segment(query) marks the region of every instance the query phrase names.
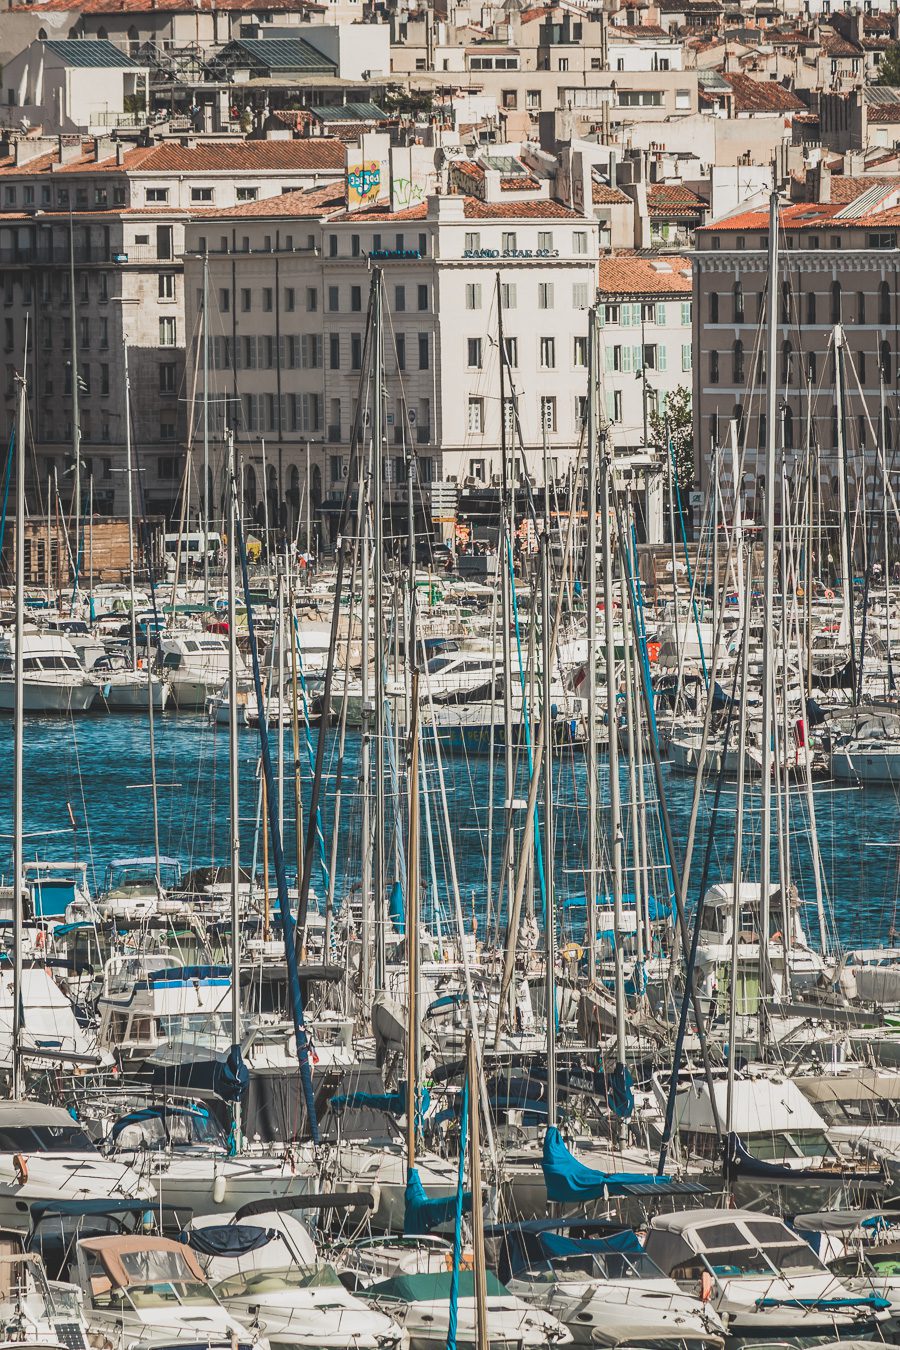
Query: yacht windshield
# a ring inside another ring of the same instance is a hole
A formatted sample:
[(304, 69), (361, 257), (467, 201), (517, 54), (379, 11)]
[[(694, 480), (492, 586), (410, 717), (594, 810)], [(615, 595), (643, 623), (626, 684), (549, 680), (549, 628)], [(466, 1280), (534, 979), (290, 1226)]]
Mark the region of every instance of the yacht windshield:
[[(253, 1297), (286, 1289), (317, 1288), (343, 1288), (336, 1271), (329, 1265), (303, 1267), (295, 1266), (289, 1268), (239, 1272), (223, 1280), (217, 1287), (217, 1292), (222, 1299), (232, 1298)], [(317, 1301), (316, 1308), (328, 1306)]]
[(166, 1250), (147, 1250), (135, 1252), (122, 1252), (120, 1258), (124, 1269), (129, 1278), (128, 1295), (135, 1308), (142, 1308), (175, 1304), (208, 1304), (214, 1300), (209, 1287), (197, 1279), (179, 1253)]
[(0, 1153), (95, 1153), (96, 1149), (82, 1129), (74, 1122), (70, 1125), (29, 1125), (0, 1127)]

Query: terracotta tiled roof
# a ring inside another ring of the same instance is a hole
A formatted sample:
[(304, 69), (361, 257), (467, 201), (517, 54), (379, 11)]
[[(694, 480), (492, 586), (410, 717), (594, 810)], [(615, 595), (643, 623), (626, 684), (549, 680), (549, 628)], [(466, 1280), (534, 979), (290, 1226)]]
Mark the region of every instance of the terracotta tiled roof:
[(831, 202), (844, 206), (855, 200), (862, 193), (877, 187), (883, 188), (887, 191), (900, 186), (900, 176), (893, 175), (879, 176), (851, 176), (836, 174), (831, 178)]
[(204, 219), (217, 218), (291, 218), (316, 217), (328, 211), (342, 209), (345, 204), (344, 185), (342, 181), (310, 190), (289, 192), (223, 209), (206, 209), (199, 211), (195, 208), (192, 214), (201, 215)]
[[(527, 219), (542, 220), (546, 219), (579, 220), (581, 216), (553, 199), (517, 201), (486, 202), (467, 195), (464, 199), (464, 215), (466, 219)], [(427, 215), (427, 203), (420, 203), (415, 206), (396, 212), (384, 208), (352, 213), (345, 213), (334, 218), (339, 221), (389, 221), (424, 220)]]
[[(819, 228), (828, 223), (841, 208), (841, 203), (814, 204), (798, 202), (790, 204), (781, 210), (779, 218), (781, 229)], [(756, 209), (744, 211), (721, 221), (701, 227), (700, 234), (725, 232), (768, 231), (768, 208), (761, 207)]]
[(900, 122), (900, 103), (896, 104), (880, 105), (871, 106), (868, 110), (868, 121), (871, 123), (894, 124)]
[(40, 12), (62, 12), (71, 10), (84, 14), (145, 13), (160, 11), (173, 12), (192, 12), (196, 10), (254, 11), (267, 12), (274, 11), (321, 10), (326, 7), (322, 4), (311, 4), (306, 0), (250, 0), (195, 0), (147, 0), (41, 0)]
[(831, 58), (852, 58), (861, 56), (861, 48), (857, 43), (832, 30), (821, 30), (820, 44), (824, 53)]
[(643, 24), (614, 24), (609, 27), (608, 36), (611, 41), (619, 38), (636, 39), (654, 37), (672, 40), (672, 36), (664, 29), (658, 25), (647, 23)]
[(528, 23), (548, 18), (553, 13), (553, 6), (535, 6), (521, 12), (518, 16), (520, 23)]
[(113, 153), (97, 162), (93, 142), (86, 142), (81, 155), (62, 165), (56, 151), (28, 161), (17, 168), (13, 157), (0, 158), (0, 174), (38, 174), (54, 170), (54, 175), (85, 172), (204, 173), (334, 171), (343, 171), (346, 161), (343, 143), (330, 138), (318, 137), (291, 140), (200, 143), (192, 147), (168, 142), (125, 150), (121, 165)]
[(707, 203), (689, 188), (680, 184), (652, 184), (648, 189), (648, 210), (651, 217), (689, 216), (701, 218), (707, 209)]
[(592, 201), (594, 205), (614, 205), (627, 204), (632, 200), (619, 189), (593, 180), (592, 185)]
[(680, 256), (662, 256), (654, 257), (627, 255), (614, 255), (601, 258), (599, 264), (598, 290), (608, 295), (633, 295), (654, 294), (689, 295), (692, 289), (690, 260)]
[(725, 73), (722, 78), (731, 86), (734, 96), (735, 112), (766, 113), (803, 112), (807, 111), (806, 105), (794, 94), (775, 81), (758, 81), (747, 75)]

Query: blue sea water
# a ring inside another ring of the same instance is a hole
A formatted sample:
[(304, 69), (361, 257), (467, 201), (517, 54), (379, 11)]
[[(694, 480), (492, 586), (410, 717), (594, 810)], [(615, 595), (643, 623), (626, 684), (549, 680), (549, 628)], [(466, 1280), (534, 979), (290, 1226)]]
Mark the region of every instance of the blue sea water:
[[(102, 712), (69, 719), (28, 718), (25, 726), (25, 858), (86, 858), (91, 884), (98, 887), (112, 858), (152, 854), (154, 845), (148, 720), (146, 714), (110, 715)], [(900, 852), (898, 795), (891, 789), (856, 790), (823, 783), (815, 791), (815, 809), (830, 934), (847, 946), (880, 943), (890, 939), (896, 909)], [(445, 913), (450, 884), (449, 851), (452, 842), (465, 913), (477, 915), (481, 934), (491, 933), (502, 848), (504, 783), (502, 752), (494, 765), (492, 885), (486, 883), (491, 768), (487, 756), (443, 755), (451, 840), (444, 829), (434, 751), (424, 753), (426, 799), (423, 806), (422, 875), (428, 916), (435, 902)], [(189, 866), (228, 861), (228, 731), (197, 715), (168, 712), (155, 718), (160, 850)], [(571, 749), (554, 758), (555, 816), (554, 884), (560, 901), (585, 894), (586, 785), (583, 753)], [(693, 905), (707, 864), (708, 882), (731, 877), (736, 834), (734, 785), (724, 786), (710, 844), (711, 787), (703, 790), (688, 900)], [(361, 853), (357, 736), (348, 733), (344, 764), (337, 893), (359, 879)], [(632, 859), (634, 815), (647, 837), (647, 856), (654, 894), (663, 898), (668, 890), (667, 860), (651, 773), (646, 772), (645, 804), (634, 814), (629, 807), (627, 765), (622, 769), (627, 861)], [(241, 858), (246, 867), (263, 856), (257, 828), (259, 736), (248, 728), (240, 732)], [(807, 815), (803, 793), (791, 792), (788, 803), (791, 875), (807, 905), (807, 931), (817, 934)], [(9, 877), (12, 822), (12, 726), (7, 717), (0, 724), (0, 870)], [(664, 766), (664, 779), (678, 866), (682, 864), (694, 783)], [(388, 780), (388, 871), (402, 875), (404, 855), (392, 823), (405, 817), (405, 801)], [(758, 789), (751, 789), (744, 817), (744, 873), (750, 878), (758, 867)], [(290, 874), (295, 870), (291, 736), (285, 736), (285, 850)], [(337, 741), (332, 732), (328, 745), (323, 812), (326, 855), (330, 856)], [(302, 741), (300, 758), (304, 811), (309, 800), (311, 773), (306, 744)], [(528, 786), (524, 751), (520, 753), (517, 795), (524, 799)], [(312, 884), (321, 895), (325, 882), (318, 859)], [(608, 799), (608, 775), (601, 767), (600, 806)], [(600, 843), (608, 860), (608, 839), (602, 822)], [(271, 733), (272, 753), (277, 763), (276, 732)]]

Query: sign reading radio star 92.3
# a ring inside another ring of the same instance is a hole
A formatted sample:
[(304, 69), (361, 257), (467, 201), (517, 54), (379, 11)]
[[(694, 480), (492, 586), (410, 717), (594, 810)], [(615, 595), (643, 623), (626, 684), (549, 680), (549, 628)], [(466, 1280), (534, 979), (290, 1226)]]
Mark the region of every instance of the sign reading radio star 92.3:
[(534, 259), (555, 258), (559, 257), (559, 250), (541, 249), (479, 249), (475, 250), (464, 250), (462, 255), (464, 259), (485, 259), (500, 258), (523, 259)]

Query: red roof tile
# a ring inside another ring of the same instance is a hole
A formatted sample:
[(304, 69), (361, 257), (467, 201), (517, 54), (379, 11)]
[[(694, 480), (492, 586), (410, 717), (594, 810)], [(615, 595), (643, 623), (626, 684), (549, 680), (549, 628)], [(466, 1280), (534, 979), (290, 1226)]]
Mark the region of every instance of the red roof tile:
[(110, 172), (176, 173), (301, 172), (343, 171), (346, 163), (345, 149), (342, 143), (331, 138), (317, 137), (290, 140), (199, 143), (191, 147), (169, 142), (125, 150), (122, 164), (118, 163), (115, 153), (97, 161), (92, 142), (86, 142), (82, 155), (60, 166), (57, 151), (28, 161), (17, 168), (13, 157), (0, 158), (0, 173), (37, 174), (54, 170), (54, 175), (89, 171)]
[(612, 205), (629, 204), (631, 199), (617, 187), (613, 187), (593, 180), (592, 185), (592, 201), (594, 205)]
[(682, 184), (662, 184), (650, 184), (648, 191), (648, 210), (650, 215), (659, 217), (676, 215), (698, 217), (702, 217), (707, 209), (707, 203), (689, 188)]
[[(287, 218), (316, 217), (327, 211), (343, 209), (346, 200), (343, 180), (338, 183), (332, 183), (315, 189), (294, 191), (234, 206), (230, 208), (202, 210), (203, 219), (218, 218)], [(195, 209), (194, 214), (201, 214)]]
[(807, 107), (797, 96), (775, 81), (759, 81), (743, 74), (724, 74), (723, 79), (731, 86), (734, 96), (734, 106), (736, 112), (764, 113), (803, 112), (807, 111)]
[[(582, 220), (580, 215), (552, 199), (516, 201), (486, 202), (467, 195), (464, 199), (464, 215), (466, 219), (533, 219), (538, 220), (551, 219)], [(396, 212), (391, 212), (385, 207), (360, 212), (346, 213), (334, 218), (340, 221), (394, 221), (421, 220), (427, 218), (427, 203), (420, 203), (415, 206)]]
[(680, 295), (690, 294), (692, 289), (690, 261), (682, 256), (656, 256), (613, 255), (599, 259), (598, 291), (607, 295), (622, 295), (665, 294)]

